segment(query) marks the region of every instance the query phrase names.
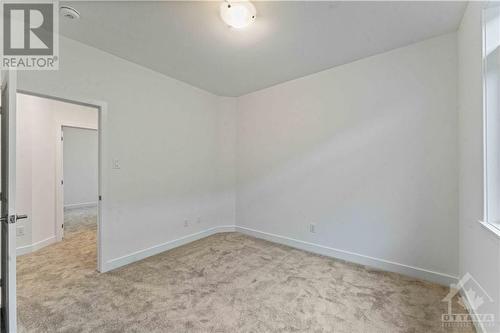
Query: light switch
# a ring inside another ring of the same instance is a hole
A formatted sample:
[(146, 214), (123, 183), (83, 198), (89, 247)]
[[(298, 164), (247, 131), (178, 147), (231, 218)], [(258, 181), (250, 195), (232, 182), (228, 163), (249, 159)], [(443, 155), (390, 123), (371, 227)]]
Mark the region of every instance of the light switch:
[(113, 159), (112, 168), (114, 169), (118, 169), (122, 168), (120, 166), (120, 161), (117, 159)]

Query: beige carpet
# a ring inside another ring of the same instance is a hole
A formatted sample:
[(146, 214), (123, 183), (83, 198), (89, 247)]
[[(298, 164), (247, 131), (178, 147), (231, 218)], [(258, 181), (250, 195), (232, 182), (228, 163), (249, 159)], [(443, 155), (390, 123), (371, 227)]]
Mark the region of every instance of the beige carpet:
[[(18, 258), (18, 308), (20, 332), (228, 332), (369, 332), (453, 332), (450, 328), (441, 328), (440, 315), (446, 311), (446, 303), (440, 302), (449, 290), (441, 286), (404, 277), (396, 274), (373, 271), (360, 266), (312, 254), (234, 233), (218, 234), (105, 274), (96, 273), (95, 213), (87, 210), (74, 212), (67, 217), (65, 240), (34, 253)], [(470, 332), (470, 329), (457, 329), (456, 332)]]

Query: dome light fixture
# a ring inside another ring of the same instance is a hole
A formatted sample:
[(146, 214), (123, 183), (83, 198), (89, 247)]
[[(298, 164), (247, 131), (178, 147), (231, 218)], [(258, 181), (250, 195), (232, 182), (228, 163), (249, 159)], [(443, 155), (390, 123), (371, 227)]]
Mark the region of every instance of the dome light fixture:
[(247, 26), (251, 23), (255, 21), (256, 15), (256, 10), (254, 6), (250, 1), (244, 0), (238, 0), (234, 1), (227, 1), (221, 4), (220, 9), (220, 14), (222, 19), (225, 23), (231, 27), (239, 29), (243, 28)]

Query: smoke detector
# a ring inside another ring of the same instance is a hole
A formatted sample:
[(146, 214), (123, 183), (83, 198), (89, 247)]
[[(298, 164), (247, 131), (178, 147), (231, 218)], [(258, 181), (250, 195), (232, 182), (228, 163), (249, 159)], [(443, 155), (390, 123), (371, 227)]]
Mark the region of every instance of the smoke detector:
[(60, 13), (63, 17), (74, 20), (80, 18), (80, 13), (75, 9), (71, 7), (67, 6), (61, 6), (60, 9)]

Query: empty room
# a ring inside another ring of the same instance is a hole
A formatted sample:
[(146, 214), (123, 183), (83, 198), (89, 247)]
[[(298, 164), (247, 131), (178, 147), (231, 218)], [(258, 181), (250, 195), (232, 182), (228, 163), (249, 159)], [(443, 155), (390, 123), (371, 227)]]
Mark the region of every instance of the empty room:
[(323, 332), (327, 333), (444, 332), (500, 332), (500, 2), (490, 1), (63, 1), (3, 0), (0, 4), (0, 56), (2, 97), (0, 114), (1, 332), (195, 332)]

